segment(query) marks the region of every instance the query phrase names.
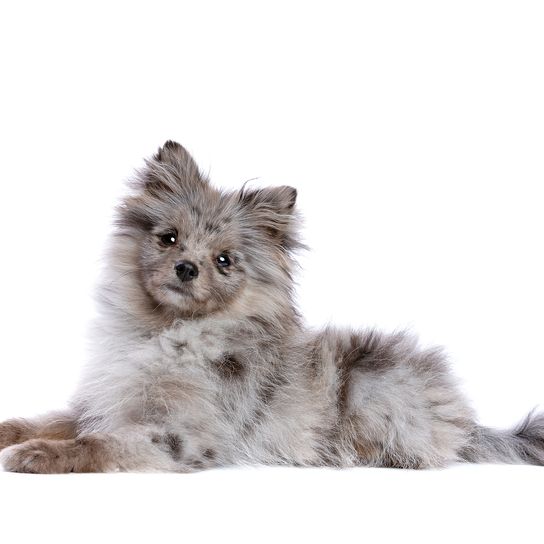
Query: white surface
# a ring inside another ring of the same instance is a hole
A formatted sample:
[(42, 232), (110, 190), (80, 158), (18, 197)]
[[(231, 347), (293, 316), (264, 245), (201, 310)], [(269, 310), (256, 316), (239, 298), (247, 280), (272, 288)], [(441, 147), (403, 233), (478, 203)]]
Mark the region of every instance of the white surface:
[(213, 471), (190, 475), (119, 474), (109, 475), (45, 476), (2, 474), (2, 532), (14, 535), (12, 542), (30, 542), (38, 538), (47, 542), (254, 542), (272, 543), (285, 542), (524, 542), (541, 542), (542, 488), (542, 470), (526, 467), (466, 466), (423, 472), (386, 469), (367, 469), (339, 471), (323, 469), (244, 469)]
[[(114, 203), (123, 190), (122, 180), (166, 139), (177, 139), (189, 148), (217, 185), (236, 187), (249, 178), (260, 177), (253, 184), (292, 184), (299, 189), (299, 204), (306, 218), (305, 238), (314, 251), (303, 258), (299, 301), (309, 323), (374, 324), (387, 329), (409, 326), (427, 343), (444, 343), (484, 424), (507, 427), (544, 400), (542, 340), (544, 289), (542, 188), (544, 135), (544, 9), (540, 2), (177, 2), (95, 2), (87, 5), (61, 2), (3, 4), (0, 10), (1, 85), (0, 90), (0, 168), (2, 184), (0, 295), (1, 309), (0, 419), (34, 414), (61, 406), (71, 393), (85, 355), (85, 328), (94, 311), (90, 295)], [(162, 536), (182, 541), (391, 541), (539, 541), (544, 467), (464, 466), (424, 473), (383, 470), (336, 471), (271, 469), (215, 471), (194, 475), (101, 475), (38, 477), (0, 473), (1, 541), (27, 541), (47, 534), (56, 541), (149, 540)], [(337, 271), (334, 279), (324, 275), (333, 263)]]

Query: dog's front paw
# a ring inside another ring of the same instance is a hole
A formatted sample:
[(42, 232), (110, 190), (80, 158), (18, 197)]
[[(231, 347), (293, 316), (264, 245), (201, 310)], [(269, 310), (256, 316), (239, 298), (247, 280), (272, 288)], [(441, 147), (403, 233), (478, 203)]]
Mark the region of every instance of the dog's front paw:
[(23, 419), (12, 419), (0, 423), (0, 451), (14, 444), (18, 444), (30, 438), (30, 431), (29, 426)]
[(63, 441), (40, 439), (33, 439), (21, 444), (13, 445), (3, 450), (0, 454), (0, 463), (6, 471), (15, 472), (49, 474), (71, 472), (73, 463), (71, 461), (69, 440), (61, 440)]

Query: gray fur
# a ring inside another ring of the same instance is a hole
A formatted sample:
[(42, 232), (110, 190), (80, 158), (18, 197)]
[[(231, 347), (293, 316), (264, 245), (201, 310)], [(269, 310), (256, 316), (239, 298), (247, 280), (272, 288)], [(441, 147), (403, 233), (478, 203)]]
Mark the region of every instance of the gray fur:
[[(225, 192), (212, 188), (184, 147), (168, 141), (137, 175), (130, 193), (120, 205), (108, 255), (108, 264), (98, 292), (100, 315), (94, 330), (94, 351), (68, 412), (31, 421), (11, 420), (0, 425), (1, 460), (8, 471), (47, 472), (132, 470), (185, 471), (239, 464), (282, 464), (302, 466), (378, 466), (408, 468), (439, 467), (455, 461), (544, 464), (544, 415), (531, 415), (512, 432), (501, 432), (479, 426), (456, 382), (440, 349), (422, 349), (409, 333), (387, 334), (373, 330), (341, 330), (330, 327), (316, 332), (305, 328), (293, 302), (294, 253), (300, 246), (294, 188), (283, 187)], [(173, 268), (181, 258), (198, 265), (198, 278), (181, 282)], [(216, 259), (218, 255), (228, 255), (231, 265), (219, 266)]]

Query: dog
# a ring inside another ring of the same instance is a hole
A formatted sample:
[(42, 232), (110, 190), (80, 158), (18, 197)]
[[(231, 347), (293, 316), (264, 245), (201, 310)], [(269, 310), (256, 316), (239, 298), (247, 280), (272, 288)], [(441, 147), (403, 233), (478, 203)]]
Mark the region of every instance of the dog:
[(544, 464), (544, 414), (531, 414), (512, 431), (500, 431), (480, 426), (439, 348), (422, 349), (411, 334), (328, 327), (318, 331), (306, 328), (293, 300), (293, 273), (301, 246), (295, 188), (284, 186), (226, 192), (213, 187), (184, 147), (169, 140), (138, 171), (118, 209), (98, 294), (99, 317), (93, 327), (93, 350), (69, 409), (33, 419), (13, 419), (0, 424), (0, 462), (7, 471), (40, 473), (135, 471), (190, 472), (215, 467), (252, 464), (298, 466), (432, 468), (459, 461)]

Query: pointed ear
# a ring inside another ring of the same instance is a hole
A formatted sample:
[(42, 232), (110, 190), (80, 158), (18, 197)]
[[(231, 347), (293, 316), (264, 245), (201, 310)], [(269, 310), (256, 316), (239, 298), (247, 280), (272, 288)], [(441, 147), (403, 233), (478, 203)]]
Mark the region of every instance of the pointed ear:
[(159, 197), (164, 193), (179, 194), (181, 190), (198, 190), (208, 184), (206, 177), (201, 173), (195, 161), (186, 149), (178, 143), (169, 140), (150, 158), (145, 160), (145, 167), (137, 172), (135, 183), (143, 187), (145, 191)]
[(180, 144), (169, 139), (157, 152), (154, 156), (154, 160), (160, 163), (173, 166), (176, 169), (188, 174), (193, 174), (198, 173), (198, 166), (188, 151)]
[(242, 189), (239, 195), (239, 201), (254, 226), (263, 230), (274, 240), (287, 249), (294, 247), (296, 243), (296, 220), (294, 215), (297, 192), (295, 188), (287, 186), (280, 186), (246, 191)]

